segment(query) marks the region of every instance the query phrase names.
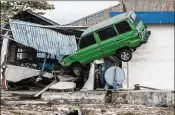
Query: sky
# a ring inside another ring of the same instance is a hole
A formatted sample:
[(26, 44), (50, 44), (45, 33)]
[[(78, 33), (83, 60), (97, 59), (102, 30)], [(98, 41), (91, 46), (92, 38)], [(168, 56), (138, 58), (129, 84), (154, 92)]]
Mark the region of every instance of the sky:
[(50, 10), (46, 11), (45, 10), (46, 14), (44, 14), (44, 17), (48, 18), (60, 24), (66, 24), (81, 18), (94, 13), (110, 7), (118, 4), (120, 2), (116, 1), (48, 1), (48, 3), (53, 4), (54, 4), (55, 8), (54, 10)]

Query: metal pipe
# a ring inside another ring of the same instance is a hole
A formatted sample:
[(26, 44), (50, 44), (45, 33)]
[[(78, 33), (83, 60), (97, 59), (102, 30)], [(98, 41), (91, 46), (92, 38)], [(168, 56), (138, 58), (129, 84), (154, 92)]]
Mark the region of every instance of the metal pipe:
[(160, 90), (160, 89), (149, 87), (145, 86), (141, 86), (138, 84), (134, 85), (135, 87), (135, 89), (140, 88), (144, 88), (154, 90)]
[(58, 82), (55, 78), (55, 80), (47, 86), (42, 90), (36, 94), (35, 93), (34, 97), (38, 97), (40, 95), (48, 89), (54, 84)]
[(46, 62), (48, 54), (49, 53), (45, 53), (44, 64), (43, 62), (42, 69), (40, 75), (43, 75), (43, 73)]

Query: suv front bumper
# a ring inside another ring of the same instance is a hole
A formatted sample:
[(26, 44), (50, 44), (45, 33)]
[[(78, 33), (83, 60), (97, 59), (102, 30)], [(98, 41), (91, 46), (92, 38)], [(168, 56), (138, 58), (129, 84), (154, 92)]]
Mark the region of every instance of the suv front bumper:
[(151, 31), (148, 31), (146, 35), (146, 39), (141, 43), (144, 43), (142, 44), (147, 43), (148, 40), (151, 33)]

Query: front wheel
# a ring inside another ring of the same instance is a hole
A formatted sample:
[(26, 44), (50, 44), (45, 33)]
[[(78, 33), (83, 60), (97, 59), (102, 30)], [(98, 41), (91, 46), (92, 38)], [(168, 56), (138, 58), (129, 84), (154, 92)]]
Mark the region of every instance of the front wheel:
[(82, 71), (82, 65), (80, 64), (73, 64), (72, 67), (72, 71), (73, 75), (77, 76), (81, 76), (80, 75)]
[(130, 61), (132, 57), (132, 52), (131, 51), (127, 49), (122, 49), (124, 50), (120, 50), (118, 54), (118, 57), (121, 61), (126, 62)]

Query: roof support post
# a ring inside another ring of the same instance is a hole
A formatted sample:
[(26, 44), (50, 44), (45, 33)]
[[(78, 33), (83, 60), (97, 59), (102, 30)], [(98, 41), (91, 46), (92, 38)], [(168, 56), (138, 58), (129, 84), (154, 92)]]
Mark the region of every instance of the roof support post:
[(44, 60), (41, 71), (40, 70), (40, 74), (36, 81), (37, 82), (42, 79), (41, 76), (43, 76), (44, 72), (44, 69), (48, 55), (48, 53), (45, 53), (45, 57)]
[(1, 51), (1, 62), (0, 66), (1, 64), (0, 69), (1, 73), (0, 74), (1, 82), (1, 86), (5, 89), (7, 89), (7, 86), (5, 74), (5, 68), (7, 67), (5, 67), (7, 59), (8, 50), (9, 44), (9, 39), (4, 37), (3, 40)]

